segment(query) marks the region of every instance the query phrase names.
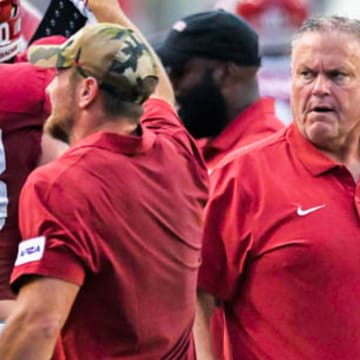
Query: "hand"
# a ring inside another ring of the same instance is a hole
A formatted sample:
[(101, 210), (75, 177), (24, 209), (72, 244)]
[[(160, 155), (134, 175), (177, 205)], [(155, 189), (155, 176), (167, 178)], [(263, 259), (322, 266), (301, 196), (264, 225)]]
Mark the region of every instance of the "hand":
[(105, 11), (111, 10), (113, 11), (117, 9), (121, 9), (120, 5), (119, 0), (76, 0), (78, 1), (85, 2), (87, 6), (91, 11), (95, 13), (97, 11), (102, 11), (107, 10)]
[(85, 1), (85, 4), (86, 2), (88, 8), (92, 11), (98, 20), (99, 21), (104, 21), (111, 22), (112, 16), (111, 14), (121, 11), (121, 7), (118, 0), (79, 0), (81, 1)]

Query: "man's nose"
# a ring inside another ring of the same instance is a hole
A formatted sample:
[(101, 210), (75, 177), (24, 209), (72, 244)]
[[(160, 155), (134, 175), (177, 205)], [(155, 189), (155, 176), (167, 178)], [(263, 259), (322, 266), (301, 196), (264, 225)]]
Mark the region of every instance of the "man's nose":
[(324, 74), (318, 74), (313, 83), (313, 94), (317, 96), (322, 96), (330, 94), (331, 82), (329, 78)]

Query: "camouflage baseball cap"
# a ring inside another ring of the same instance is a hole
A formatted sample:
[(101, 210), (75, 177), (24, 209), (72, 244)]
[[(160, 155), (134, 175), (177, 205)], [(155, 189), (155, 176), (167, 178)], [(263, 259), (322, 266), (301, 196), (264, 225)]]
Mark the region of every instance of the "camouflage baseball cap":
[(97, 79), (99, 86), (115, 95), (121, 100), (141, 104), (147, 99), (154, 90), (158, 82), (156, 65), (152, 54), (144, 43), (134, 31), (114, 24), (106, 23), (93, 24), (84, 27), (61, 45), (45, 45), (31, 46), (28, 53), (28, 58), (31, 63), (40, 67), (64, 69), (72, 67), (76, 67), (80, 74), (85, 77), (91, 76)]

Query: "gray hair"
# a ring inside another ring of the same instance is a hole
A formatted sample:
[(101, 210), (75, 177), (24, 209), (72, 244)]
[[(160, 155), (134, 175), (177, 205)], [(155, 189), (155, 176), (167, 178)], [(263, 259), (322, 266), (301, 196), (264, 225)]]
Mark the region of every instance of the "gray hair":
[(339, 16), (322, 16), (320, 17), (311, 17), (306, 20), (299, 29), (295, 35), (292, 42), (292, 50), (293, 50), (297, 42), (304, 34), (314, 32), (314, 33), (331, 32), (336, 32), (341, 33), (350, 34), (356, 37), (360, 40), (360, 20)]

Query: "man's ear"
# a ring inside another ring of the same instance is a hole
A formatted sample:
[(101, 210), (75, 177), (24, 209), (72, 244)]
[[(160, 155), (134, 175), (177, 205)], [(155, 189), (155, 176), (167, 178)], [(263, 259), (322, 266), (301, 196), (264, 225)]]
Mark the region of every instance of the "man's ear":
[(219, 62), (215, 68), (214, 69), (214, 80), (217, 85), (221, 88), (225, 86), (226, 87), (231, 80), (232, 82), (232, 76), (233, 76), (236, 69), (236, 65), (230, 62)]
[(87, 77), (82, 80), (79, 87), (79, 91), (78, 95), (79, 97), (79, 101), (78, 103), (80, 108), (83, 109), (87, 108), (90, 104), (92, 104), (99, 92), (99, 86), (97, 80), (93, 77)]

